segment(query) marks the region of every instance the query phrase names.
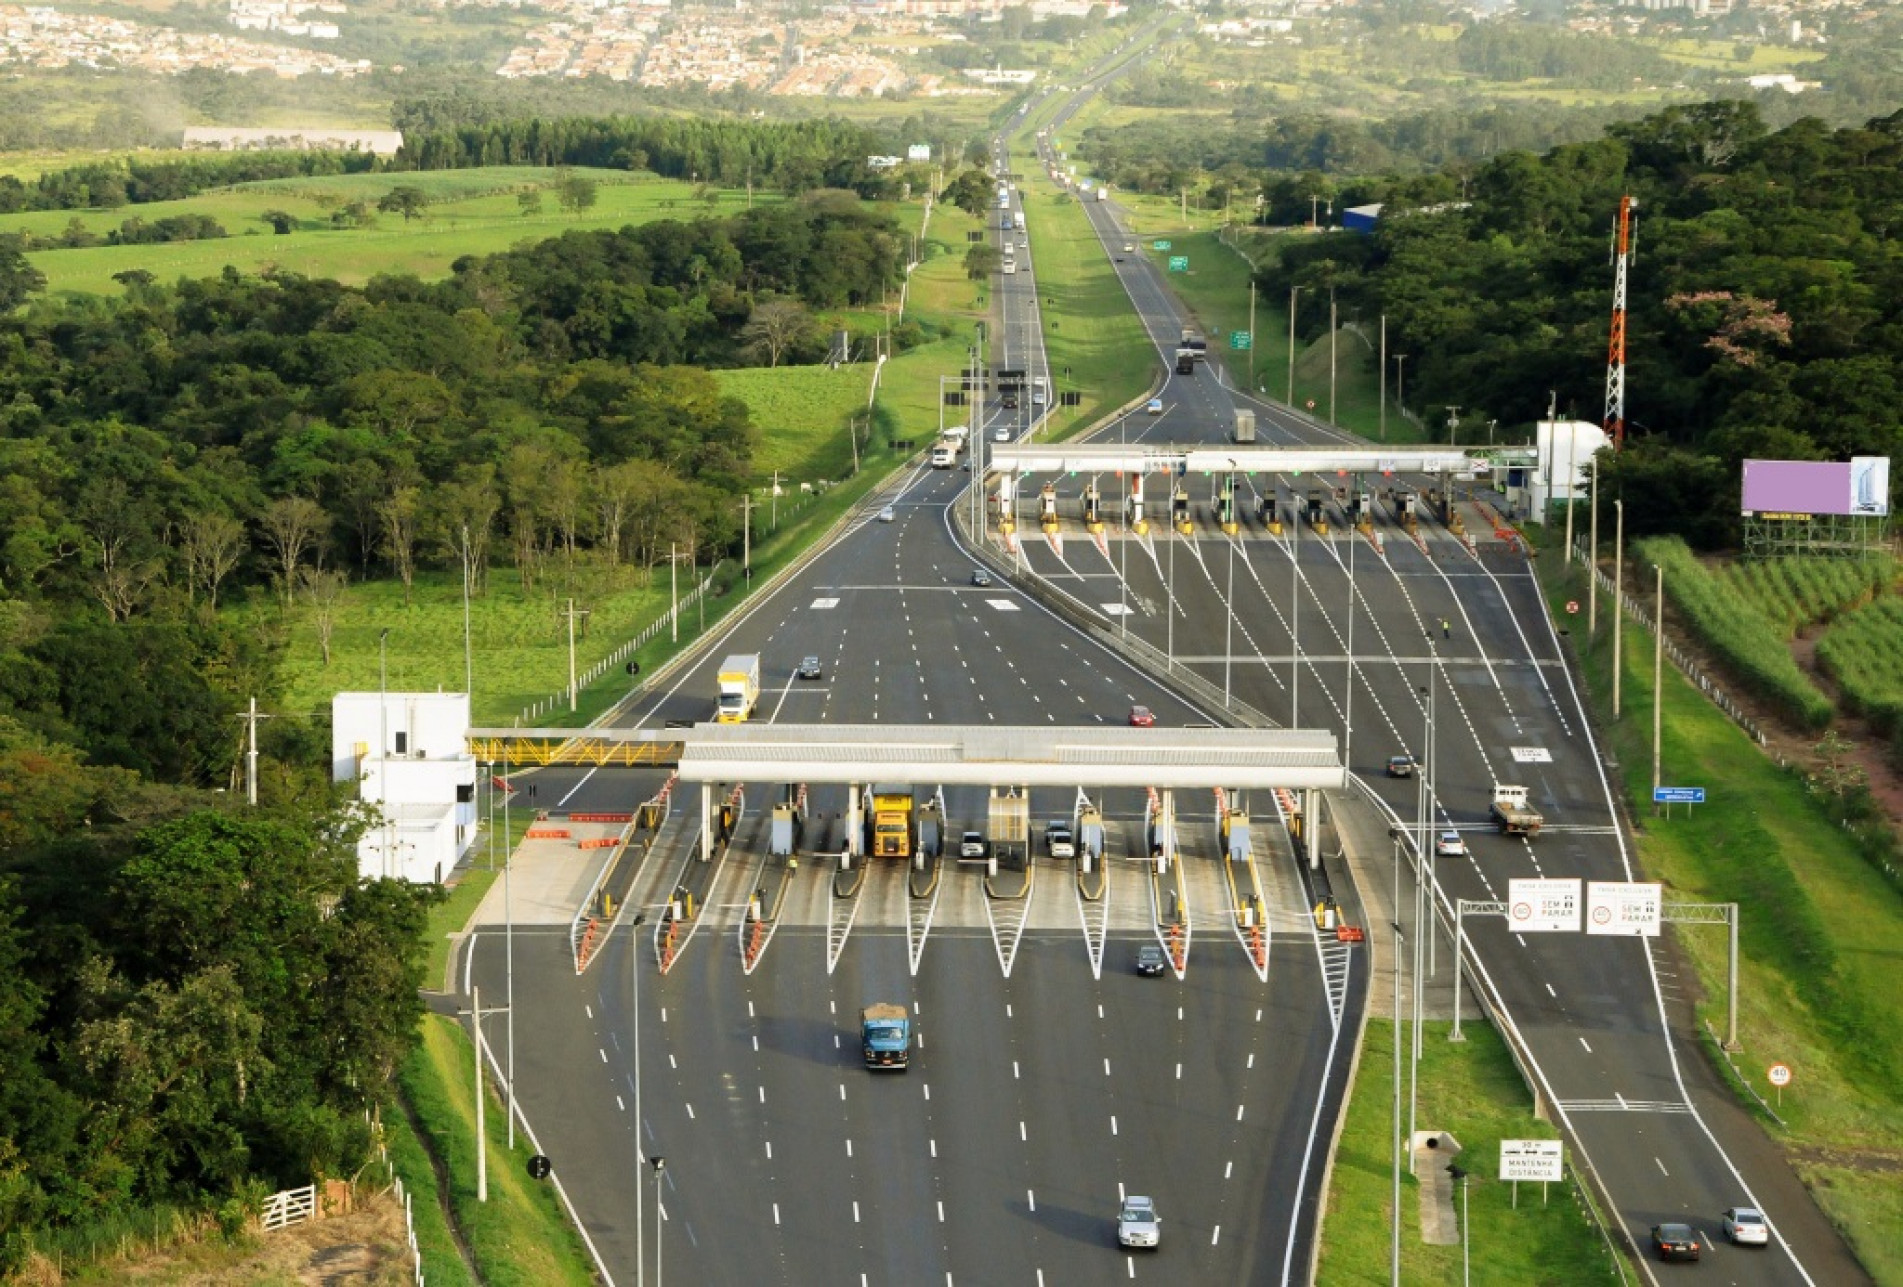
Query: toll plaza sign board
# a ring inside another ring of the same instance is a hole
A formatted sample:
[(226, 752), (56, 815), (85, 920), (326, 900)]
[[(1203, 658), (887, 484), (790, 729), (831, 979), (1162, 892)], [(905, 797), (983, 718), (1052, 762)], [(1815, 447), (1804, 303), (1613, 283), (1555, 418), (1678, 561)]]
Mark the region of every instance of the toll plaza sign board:
[(1585, 931), (1589, 935), (1610, 935), (1656, 937), (1660, 932), (1662, 893), (1661, 884), (1642, 882), (1595, 882), (1587, 882)]
[(1508, 917), (1510, 928), (1515, 932), (1578, 932), (1581, 927), (1581, 881), (1577, 879), (1547, 879), (1525, 878), (1509, 880)]
[(1502, 1139), (1500, 1143), (1500, 1181), (1555, 1182), (1562, 1180), (1563, 1144), (1558, 1140), (1524, 1140)]

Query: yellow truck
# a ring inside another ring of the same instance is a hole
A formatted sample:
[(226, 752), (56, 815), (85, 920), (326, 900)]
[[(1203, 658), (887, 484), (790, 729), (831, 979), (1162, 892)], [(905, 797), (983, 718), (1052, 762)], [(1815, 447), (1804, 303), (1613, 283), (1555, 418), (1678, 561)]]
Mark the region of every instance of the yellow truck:
[(718, 676), (718, 699), (716, 720), (720, 723), (744, 722), (751, 717), (758, 703), (761, 690), (761, 668), (759, 654), (738, 654), (729, 656), (722, 662)]
[(871, 787), (872, 857), (910, 859), (915, 843), (915, 802), (910, 785), (875, 785)]

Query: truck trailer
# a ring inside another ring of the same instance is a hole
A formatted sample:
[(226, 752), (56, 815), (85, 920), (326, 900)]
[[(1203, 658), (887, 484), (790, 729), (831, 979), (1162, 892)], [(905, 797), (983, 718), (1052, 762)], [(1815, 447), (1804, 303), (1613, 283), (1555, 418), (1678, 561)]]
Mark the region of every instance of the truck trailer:
[(761, 690), (761, 668), (759, 654), (737, 654), (728, 656), (722, 663), (718, 675), (718, 700), (716, 720), (720, 723), (740, 723), (749, 719), (757, 707)]
[(1543, 815), (1529, 805), (1528, 787), (1518, 785), (1494, 784), (1491, 814), (1502, 834), (1518, 834), (1530, 837), (1537, 835), (1543, 825)]
[(909, 1014), (903, 1006), (887, 1003), (867, 1006), (862, 1013), (862, 1044), (865, 1063), (868, 1069), (904, 1071), (909, 1065)]
[(1236, 409), (1234, 413), (1234, 424), (1233, 441), (1238, 444), (1252, 444), (1256, 442), (1256, 429), (1255, 412), (1251, 409)]

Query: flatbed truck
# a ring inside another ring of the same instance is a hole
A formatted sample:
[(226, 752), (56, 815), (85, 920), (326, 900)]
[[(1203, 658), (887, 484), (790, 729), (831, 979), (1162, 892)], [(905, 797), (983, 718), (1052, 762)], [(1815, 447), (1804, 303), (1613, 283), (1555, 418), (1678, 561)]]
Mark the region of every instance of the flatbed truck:
[(1491, 806), (1491, 815), (1502, 834), (1537, 836), (1543, 825), (1543, 815), (1529, 805), (1527, 787), (1520, 785), (1495, 784)]

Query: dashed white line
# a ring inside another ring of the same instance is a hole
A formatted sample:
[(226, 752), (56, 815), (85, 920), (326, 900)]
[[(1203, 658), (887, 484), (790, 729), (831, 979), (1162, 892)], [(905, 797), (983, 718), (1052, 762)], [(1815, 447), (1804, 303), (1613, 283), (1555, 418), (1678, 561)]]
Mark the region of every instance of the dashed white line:
[(1577, 1037), (1583, 1049), (1585, 1049), (1588, 1054), (1592, 1053), (1592, 1049), (1583, 1036)]

